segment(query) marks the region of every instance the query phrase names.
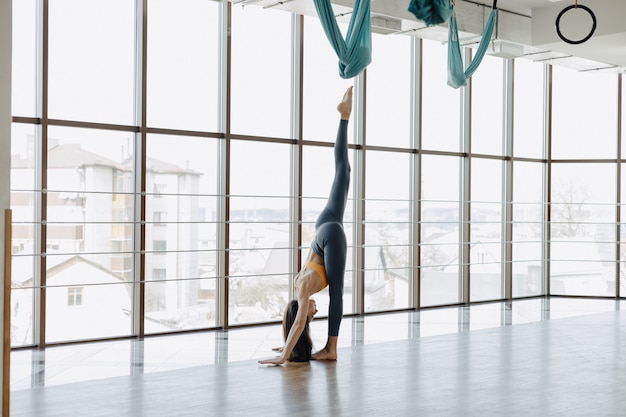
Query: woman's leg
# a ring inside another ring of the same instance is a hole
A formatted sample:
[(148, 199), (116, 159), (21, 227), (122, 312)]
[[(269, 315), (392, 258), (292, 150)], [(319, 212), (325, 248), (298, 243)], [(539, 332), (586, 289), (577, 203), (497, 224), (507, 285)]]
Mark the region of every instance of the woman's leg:
[(347, 145), (347, 132), (348, 120), (341, 119), (334, 148), (335, 173), (329, 196), (325, 207), (316, 220), (316, 229), (322, 225), (329, 222), (334, 222), (343, 223), (343, 219), (345, 211), (350, 180), (351, 169), (348, 158)]
[(350, 87), (338, 107), (341, 117), (334, 149), (335, 169), (335, 175), (327, 204), (316, 222), (316, 232), (315, 246), (322, 250), (325, 269), (329, 284), (328, 340), (325, 347), (313, 355), (313, 359), (335, 360), (337, 356), (337, 338), (343, 313), (343, 292), (347, 250), (347, 242), (342, 223), (346, 205), (350, 179), (350, 168), (347, 150), (347, 126), (351, 111), (352, 87)]
[(327, 223), (321, 226), (316, 237), (317, 243), (324, 245), (324, 253), (323, 257), (325, 270), (328, 281), (329, 297), (328, 324), (328, 338), (325, 347), (312, 355), (312, 359), (321, 360), (337, 360), (337, 340), (342, 319), (343, 313), (343, 296), (344, 280), (347, 252), (347, 243), (345, 233), (341, 224), (337, 222), (333, 223)]

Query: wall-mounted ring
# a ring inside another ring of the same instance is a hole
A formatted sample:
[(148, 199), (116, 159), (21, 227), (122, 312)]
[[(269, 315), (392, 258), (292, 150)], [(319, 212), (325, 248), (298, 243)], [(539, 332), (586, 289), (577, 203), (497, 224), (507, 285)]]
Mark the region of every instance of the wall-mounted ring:
[[(586, 6), (577, 4), (565, 7), (559, 14), (556, 19), (556, 29), (557, 33), (561, 40), (567, 43), (572, 44), (580, 44), (585, 42), (591, 38), (594, 33), (596, 29), (597, 23), (596, 17), (592, 10)], [(590, 32), (587, 36), (582, 39), (578, 40), (572, 40), (567, 38), (561, 33), (560, 28), (560, 21), (563, 15), (568, 11), (574, 8), (579, 8), (584, 10), (589, 13), (593, 21), (593, 24)]]

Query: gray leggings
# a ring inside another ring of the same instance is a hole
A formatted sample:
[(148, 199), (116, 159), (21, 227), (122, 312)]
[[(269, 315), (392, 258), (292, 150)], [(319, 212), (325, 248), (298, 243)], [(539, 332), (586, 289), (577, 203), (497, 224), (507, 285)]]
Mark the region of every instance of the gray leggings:
[(347, 120), (340, 120), (336, 141), (334, 146), (335, 174), (327, 204), (318, 217), (315, 225), (316, 229), (316, 236), (311, 246), (314, 251), (324, 259), (324, 265), (329, 286), (329, 294), (330, 298), (328, 318), (328, 336), (338, 336), (339, 329), (343, 313), (343, 291), (347, 249), (347, 242), (343, 226), (343, 221), (349, 186), (351, 169), (349, 163), (347, 149)]

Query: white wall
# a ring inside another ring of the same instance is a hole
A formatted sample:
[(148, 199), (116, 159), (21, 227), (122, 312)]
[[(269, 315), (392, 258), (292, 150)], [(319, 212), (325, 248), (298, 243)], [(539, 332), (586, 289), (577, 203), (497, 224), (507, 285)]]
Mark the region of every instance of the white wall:
[[(11, 73), (12, 17), (12, 0), (0, 0), (0, 206), (2, 218), (0, 222), (0, 258), (4, 266), (4, 233), (5, 233), (4, 216), (5, 210), (10, 207), (10, 195), (9, 191), (10, 181), (10, 151), (11, 137), (10, 133), (11, 123)], [(4, 286), (0, 284), (0, 299), (4, 297)], [(4, 346), (4, 337), (0, 353), (4, 354), (4, 350), (11, 346)], [(3, 323), (3, 308), (0, 312), (0, 323)], [(0, 377), (0, 391), (4, 391), (3, 382)], [(4, 281), (4, 267), (1, 272), (2, 284)], [(0, 361), (0, 375), (2, 372), (2, 361)], [(3, 398), (3, 402), (9, 400)]]

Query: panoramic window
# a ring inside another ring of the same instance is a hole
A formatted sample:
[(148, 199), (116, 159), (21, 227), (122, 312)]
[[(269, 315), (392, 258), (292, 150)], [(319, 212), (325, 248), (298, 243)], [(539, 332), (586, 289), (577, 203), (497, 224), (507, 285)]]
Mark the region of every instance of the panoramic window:
[(421, 215), (420, 262), (421, 306), (443, 305), (456, 303), (460, 301), (460, 262), (459, 213), (460, 159), (456, 157), (449, 157), (430, 155), (423, 155), (421, 163)]
[(145, 327), (147, 333), (212, 327), (216, 323), (217, 243), (216, 231), (217, 205), (217, 139), (164, 135), (148, 135), (146, 166), (146, 188), (151, 189), (150, 184), (157, 181), (161, 186), (158, 194), (147, 194), (146, 199), (146, 219), (153, 219), (146, 222), (145, 234), (146, 248), (154, 247), (154, 253), (146, 253), (144, 274), (146, 278), (145, 291)]
[(503, 90), (504, 61), (500, 58), (486, 55), (482, 61), (478, 69), (474, 74), (471, 81), (472, 98), (471, 103), (472, 108), (471, 119), (471, 153), (478, 154), (503, 155)]
[(12, 114), (17, 116), (34, 117), (38, 114), (37, 104), (37, 72), (38, 68), (37, 55), (37, 36), (38, 32), (37, 21), (37, 0), (32, 0), (12, 1), (13, 20), (12, 29), (12, 96)]
[(513, 155), (517, 157), (538, 158), (543, 158), (543, 120), (544, 116), (543, 93), (543, 80), (544, 64), (534, 62), (524, 59), (516, 59), (514, 63), (514, 99), (513, 106), (514, 112), (513, 135)]
[(617, 155), (617, 95), (618, 91), (617, 76), (613, 74), (596, 74), (592, 72), (578, 72), (557, 67), (553, 67), (553, 75), (552, 86), (553, 90), (552, 119), (552, 159), (579, 159), (602, 158), (614, 159)]
[(412, 248), (409, 241), (411, 221), (410, 186), (410, 177), (411, 167), (410, 154), (386, 152), (368, 151), (367, 156), (365, 215), (365, 311), (375, 311), (396, 309), (408, 307), (408, 283), (412, 273), (409, 255)]
[(218, 2), (197, 0), (188, 0), (181, 2), (174, 2), (163, 0), (149, 0), (147, 4), (148, 17), (147, 62), (147, 124), (152, 127), (205, 131), (217, 131), (218, 113), (217, 109), (218, 71), (218, 28)]
[(49, 0), (49, 90), (48, 94), (49, 117), (53, 119), (74, 120), (90, 122), (121, 124), (133, 124), (135, 115), (134, 108), (135, 64), (135, 2), (124, 0)]
[(503, 162), (499, 160), (472, 158), (471, 163), (471, 217), (469, 246), (470, 250), (470, 274), (471, 278), (470, 301), (482, 301), (502, 298), (503, 282), (502, 253), (502, 192)]
[[(625, 241), (626, 232), (615, 222), (626, 188), (617, 139), (626, 137), (626, 116), (620, 103), (619, 76), (606, 72), (579, 72), (526, 59), (512, 61), (513, 96), (504, 95), (506, 61), (496, 56), (486, 56), (466, 89), (447, 86), (447, 44), (404, 36), (373, 35), (373, 61), (364, 76), (347, 80), (339, 77), (338, 60), (316, 16), (296, 16), (283, 10), (246, 3), (192, 0), (186, 2), (107, 0), (49, 0), (42, 15), (35, 0), (14, 1), (12, 111), (11, 164), (12, 252), (12, 346), (19, 347), (204, 329), (280, 321), (297, 267), (309, 253), (316, 218), (325, 204), (333, 178), (332, 159), (339, 118), (336, 106), (348, 86), (355, 86), (355, 111), (365, 110), (348, 124), (352, 178), (344, 220), (348, 249), (344, 287), (344, 313), (377, 312), (503, 299), (510, 283), (513, 297), (542, 296), (547, 285), (554, 295), (615, 297), (617, 275), (626, 276), (626, 255), (619, 253), (616, 236)], [(322, 317), (328, 309), (328, 289), (315, 296)], [(350, 15), (339, 16), (339, 27), (345, 36)], [(411, 102), (414, 92), (422, 92), (415, 109)], [(145, 11), (146, 31), (136, 13)], [(511, 132), (513, 148), (503, 146)], [(543, 153), (550, 143), (552, 160)], [(502, 117), (512, 109), (513, 121)], [(412, 150), (412, 132), (419, 141)], [(471, 138), (469, 150), (461, 138)], [(420, 301), (412, 298), (418, 286)]]
[(616, 170), (614, 163), (560, 163), (552, 165), (552, 173), (550, 265), (550, 289), (552, 294), (584, 296), (615, 296), (615, 249), (615, 192)]
[(231, 88), (232, 100), (231, 129), (232, 133), (256, 136), (270, 136), (288, 138), (290, 134), (291, 36), (291, 19), (289, 13), (257, 7), (232, 4), (232, 77)]
[[(283, 144), (243, 141), (233, 141), (231, 145), (230, 200), (229, 285), (229, 318), (232, 324), (250, 323), (282, 319), (282, 312), (288, 300), (289, 268), (289, 232), (290, 146)], [(268, 164), (266, 159), (258, 155), (271, 156), (272, 163)]]
[(423, 149), (432, 150), (458, 152), (460, 148), (460, 90), (452, 88), (447, 85), (447, 46), (435, 41), (422, 40), (422, 80), (429, 80), (422, 83), (422, 104), (420, 109), (421, 113), (422, 133), (421, 145)]
[(411, 89), (405, 86), (411, 85), (410, 73), (411, 67), (411, 38), (403, 36), (390, 36), (374, 34), (372, 48), (376, 53), (376, 57), (367, 68), (367, 128), (366, 145), (409, 148), (410, 144), (411, 96)]
[(512, 244), (512, 292), (514, 297), (520, 297), (538, 295), (543, 293), (542, 278), (543, 205), (543, 175), (544, 167), (543, 163), (515, 161), (513, 168), (513, 207)]

